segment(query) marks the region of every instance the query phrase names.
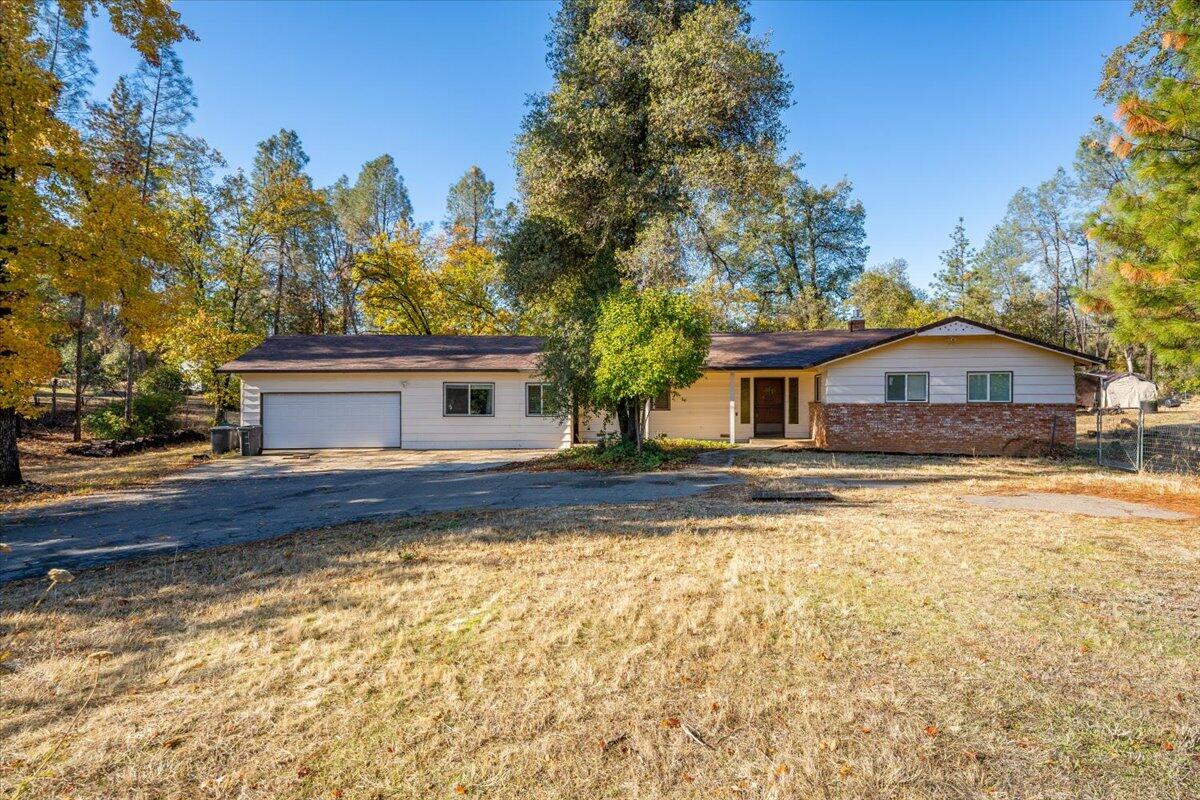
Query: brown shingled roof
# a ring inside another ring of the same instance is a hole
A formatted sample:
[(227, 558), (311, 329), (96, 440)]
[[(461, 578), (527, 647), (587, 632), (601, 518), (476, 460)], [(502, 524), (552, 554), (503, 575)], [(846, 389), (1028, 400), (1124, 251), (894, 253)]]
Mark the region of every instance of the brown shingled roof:
[[(319, 335), (315, 336), (274, 336), (217, 371), (241, 373), (262, 372), (443, 371), (535, 371), (542, 340), (536, 337), (502, 336)], [(960, 317), (949, 317), (919, 328), (868, 329), (862, 330), (836, 329), (796, 332), (744, 333), (713, 333), (707, 368), (718, 370), (801, 369), (816, 366), (955, 321), (976, 325), (999, 335), (1062, 353), (1084, 363), (1103, 364), (1099, 358)]]
[[(534, 371), (542, 340), (536, 337), (494, 336), (317, 335), (313, 336), (275, 336), (220, 368), (219, 372), (430, 371), (439, 370), (496, 371)], [(796, 332), (713, 334), (708, 366), (713, 369), (803, 368), (871, 346), (905, 331), (898, 329), (838, 330)]]
[(877, 328), (857, 331), (845, 329), (832, 329), (796, 332), (740, 333), (713, 333), (707, 367), (713, 369), (754, 369), (805, 368), (873, 346), (907, 332), (909, 329), (890, 329)]
[(433, 371), (447, 370), (494, 371), (535, 370), (542, 340), (536, 337), (516, 336), (430, 336), (369, 334), (365, 335), (325, 335), (273, 336), (238, 358), (221, 366), (219, 372)]

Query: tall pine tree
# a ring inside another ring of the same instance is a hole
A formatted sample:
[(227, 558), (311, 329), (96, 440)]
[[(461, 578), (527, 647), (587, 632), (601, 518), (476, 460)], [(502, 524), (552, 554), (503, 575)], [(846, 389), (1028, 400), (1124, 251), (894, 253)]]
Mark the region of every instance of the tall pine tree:
[[(749, 32), (750, 19), (741, 3), (694, 0), (654, 3), (625, 0), (565, 0), (549, 35), (553, 89), (533, 102), (517, 144), (517, 163), (525, 215), (505, 250), (506, 280), (524, 305), (541, 307), (549, 335), (541, 369), (557, 388), (556, 398), (589, 399), (594, 377), (590, 351), (599, 302), (626, 282), (642, 287), (676, 281), (687, 261), (681, 238), (706, 193), (728, 191), (752, 172), (773, 164), (776, 143), (784, 136), (778, 112), (787, 105), (789, 88), (776, 55)], [(634, 397), (614, 408), (624, 436), (632, 437), (638, 411)]]
[(1200, 177), (1200, 5), (1194, 0), (1180, 0), (1149, 19), (1147, 29), (1130, 45), (1139, 45), (1129, 62), (1143, 69), (1124, 85), (1116, 113), (1122, 130), (1111, 139), (1110, 148), (1127, 162), (1134, 181), (1117, 182), (1097, 216), (1094, 232), (1108, 248), (1108, 281), (1101, 298), (1101, 310), (1111, 311), (1117, 322), (1117, 335), (1125, 341), (1146, 343), (1164, 363), (1194, 372), (1200, 368), (1200, 205), (1197, 200)]

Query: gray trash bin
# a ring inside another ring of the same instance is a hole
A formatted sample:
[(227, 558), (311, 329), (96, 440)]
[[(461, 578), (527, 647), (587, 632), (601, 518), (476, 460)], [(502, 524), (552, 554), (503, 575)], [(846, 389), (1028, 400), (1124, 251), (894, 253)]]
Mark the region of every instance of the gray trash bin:
[(240, 451), (242, 456), (256, 456), (261, 454), (262, 450), (262, 426), (252, 425), (250, 426), (240, 426), (238, 430), (240, 437)]
[(210, 428), (212, 454), (221, 455), (235, 448), (238, 429), (236, 426), (228, 425), (221, 425)]

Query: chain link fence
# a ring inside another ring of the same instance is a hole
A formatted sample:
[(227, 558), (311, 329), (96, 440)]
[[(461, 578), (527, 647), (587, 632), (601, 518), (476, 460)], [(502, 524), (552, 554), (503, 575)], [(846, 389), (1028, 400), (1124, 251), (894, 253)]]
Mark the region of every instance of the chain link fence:
[(1078, 435), (1079, 447), (1082, 456), (1094, 458), (1098, 465), (1127, 471), (1169, 474), (1200, 475), (1200, 398), (1172, 407), (1160, 406), (1158, 410), (1132, 409), (1110, 409), (1080, 415)]

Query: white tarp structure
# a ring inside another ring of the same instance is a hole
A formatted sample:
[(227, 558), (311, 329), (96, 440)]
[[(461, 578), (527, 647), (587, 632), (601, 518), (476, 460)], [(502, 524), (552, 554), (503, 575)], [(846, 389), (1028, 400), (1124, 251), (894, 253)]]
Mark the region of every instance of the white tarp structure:
[(1132, 373), (1124, 373), (1112, 377), (1102, 382), (1102, 407), (1107, 408), (1138, 408), (1142, 401), (1158, 399), (1157, 387), (1155, 383)]

